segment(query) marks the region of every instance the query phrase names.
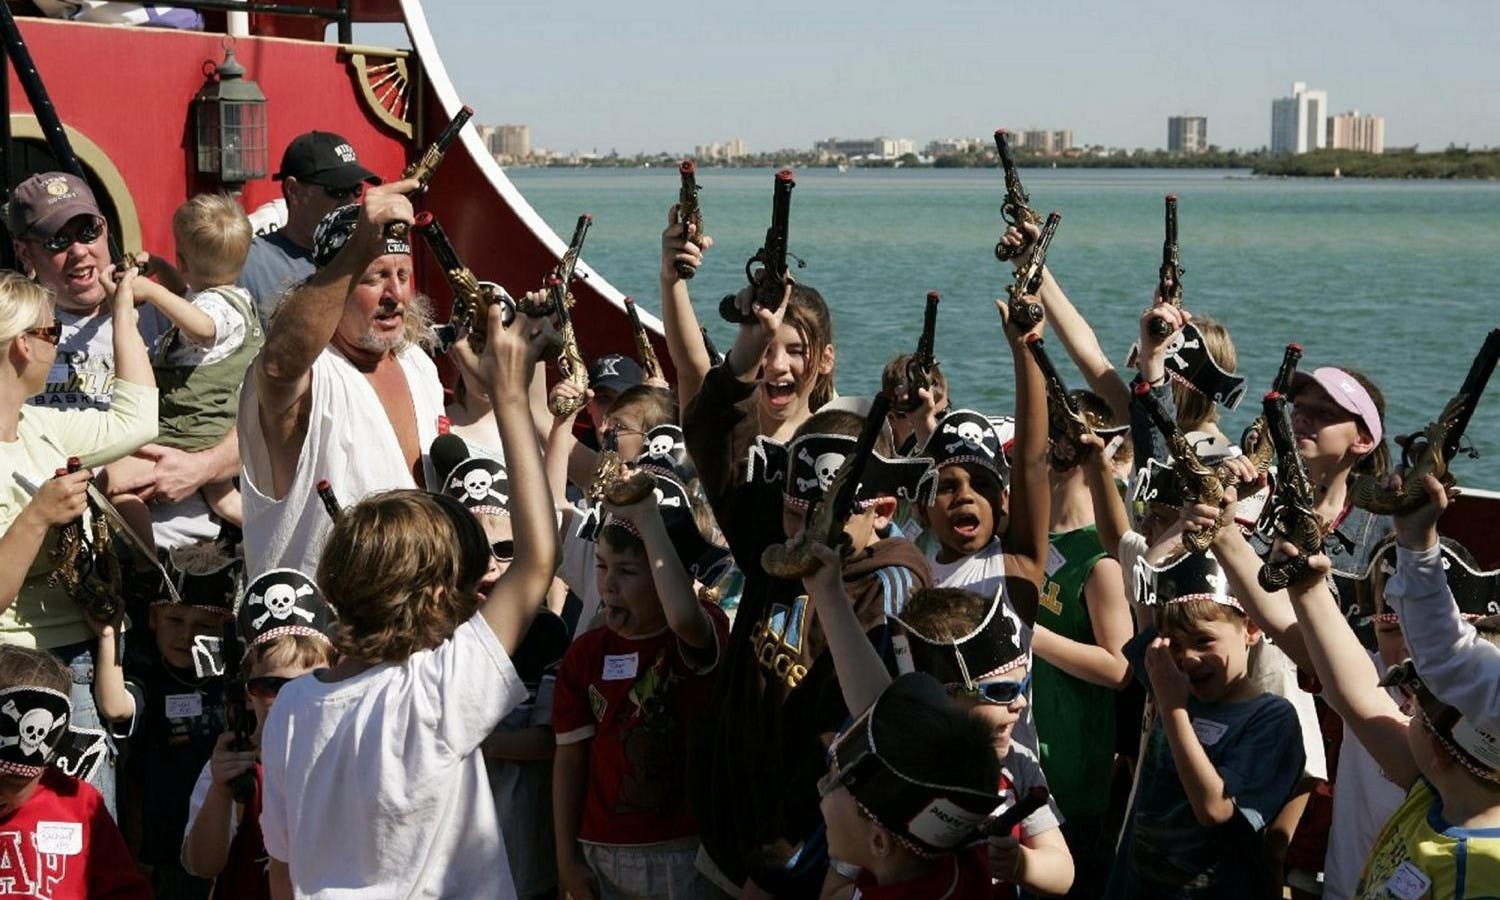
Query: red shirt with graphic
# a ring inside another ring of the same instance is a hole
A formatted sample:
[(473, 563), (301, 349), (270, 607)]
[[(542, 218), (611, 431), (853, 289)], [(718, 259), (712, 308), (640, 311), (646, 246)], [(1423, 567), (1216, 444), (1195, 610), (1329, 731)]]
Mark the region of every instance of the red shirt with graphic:
[(146, 879), (138, 870), (117, 827), (97, 790), (91, 785), (49, 768), (21, 807), (0, 820), (0, 897), (19, 896), (56, 900), (149, 900), (152, 894)]
[(644, 845), (696, 835), (698, 830), (686, 802), (687, 724), (710, 707), (715, 668), (728, 639), (728, 619), (717, 605), (700, 603), (715, 627), (716, 646), (700, 652), (684, 647), (670, 628), (648, 637), (625, 638), (602, 626), (584, 633), (568, 648), (558, 673), (554, 697), (553, 726), (559, 746), (589, 741), (589, 764), (578, 838), (585, 842), (613, 845)]

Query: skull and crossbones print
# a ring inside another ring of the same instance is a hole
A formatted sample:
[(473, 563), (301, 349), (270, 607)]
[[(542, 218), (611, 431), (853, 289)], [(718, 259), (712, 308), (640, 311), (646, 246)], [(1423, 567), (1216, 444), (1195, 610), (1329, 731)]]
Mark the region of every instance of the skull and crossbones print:
[(258, 606), (264, 611), (258, 616), (250, 621), (251, 627), (257, 631), (261, 630), (267, 620), (273, 618), (280, 622), (285, 622), (295, 616), (305, 623), (313, 623), (317, 617), (314, 613), (298, 605), (300, 599), (315, 593), (314, 587), (308, 582), (295, 583), (290, 579), (280, 579), (264, 585), (261, 591), (252, 590), (247, 599), (247, 605)]
[(829, 489), (834, 477), (846, 458), (845, 454), (826, 452), (813, 457), (806, 448), (799, 448), (798, 459), (814, 473), (812, 477), (796, 477), (796, 485), (798, 493), (805, 494), (816, 488), (825, 492)]
[(461, 463), (449, 477), (447, 488), (449, 494), (462, 502), (466, 507), (487, 506), (503, 509), (508, 506), (508, 496), (500, 490), (507, 486), (504, 470), (496, 462), (476, 457)]
[(983, 453), (986, 458), (994, 459), (994, 452), (985, 442), (985, 426), (974, 420), (963, 418), (955, 423), (951, 421), (945, 422), (942, 430), (943, 434), (953, 438), (944, 445), (943, 451), (945, 456), (951, 456), (961, 449)]
[(68, 724), (70, 707), (66, 696), (54, 691), (39, 688), (23, 687), (0, 692), (0, 695), (7, 695), (0, 711), (9, 721), (0, 726), (0, 732), (14, 730), (14, 734), (0, 734), (0, 759), (26, 765), (46, 765), (61, 731)]

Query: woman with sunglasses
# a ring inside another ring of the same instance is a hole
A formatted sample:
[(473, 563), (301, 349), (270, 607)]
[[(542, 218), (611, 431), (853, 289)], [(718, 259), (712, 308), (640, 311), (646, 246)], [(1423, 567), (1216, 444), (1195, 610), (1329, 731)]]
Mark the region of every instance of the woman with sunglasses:
[[(0, 642), (50, 650), (75, 669), (71, 696), (76, 724), (99, 728), (91, 687), (94, 635), (81, 609), (50, 577), (56, 568), (57, 528), (79, 518), (85, 507), (90, 468), (120, 458), (156, 437), (157, 391), (146, 348), (137, 329), (131, 282), (135, 270), (127, 270), (116, 287), (110, 282), (114, 317), (124, 326), (113, 330), (116, 371), (108, 409), (54, 409), (26, 404), (41, 390), (57, 361), (61, 330), (49, 291), (14, 272), (0, 272), (0, 409), (0, 583)], [(113, 814), (113, 769), (106, 764), (95, 779)], [(65, 472), (73, 457), (83, 466), (77, 472)]]

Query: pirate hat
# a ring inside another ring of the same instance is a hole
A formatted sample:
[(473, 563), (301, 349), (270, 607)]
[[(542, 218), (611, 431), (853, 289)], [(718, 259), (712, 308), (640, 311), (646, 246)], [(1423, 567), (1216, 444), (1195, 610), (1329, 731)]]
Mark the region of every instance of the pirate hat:
[(333, 620), (333, 614), (313, 580), (301, 572), (290, 568), (279, 568), (267, 571), (256, 577), (249, 585), (237, 619), (238, 631), (247, 652), (255, 646), (283, 635), (297, 635), (327, 639)]
[[(1225, 370), (1214, 360), (1199, 329), (1192, 323), (1187, 323), (1175, 332), (1167, 344), (1164, 366), (1169, 377), (1230, 410), (1237, 408), (1244, 396), (1246, 389), (1245, 378)], [(1139, 350), (1139, 344), (1132, 346), (1127, 366), (1134, 366)]]
[[(1482, 570), (1467, 548), (1454, 539), (1444, 536), (1439, 541), (1441, 561), (1448, 586), (1461, 615), (1471, 621), (1500, 613), (1500, 570)], [(1361, 579), (1369, 586), (1371, 601), (1373, 605), (1373, 576), (1378, 572), (1388, 579), (1396, 573), (1396, 539), (1394, 534), (1386, 538), (1374, 551)], [(1397, 621), (1396, 614), (1387, 608), (1385, 612), (1373, 617), (1376, 622), (1387, 616), (1389, 621)]]
[(1493, 783), (1500, 783), (1500, 735), (1490, 727), (1485, 727), (1435, 696), (1426, 685), (1413, 660), (1407, 659), (1386, 672), (1380, 683), (1384, 687), (1405, 687), (1415, 700), (1415, 713), (1422, 718), (1429, 732), (1453, 760), (1475, 776)]
[[(806, 509), (819, 500), (844, 461), (858, 444), (854, 436), (816, 433), (800, 435), (787, 445), (761, 435), (751, 447), (747, 477), (750, 482), (781, 483), (785, 505), (798, 509)], [(856, 493), (856, 500), (864, 502), (888, 495), (922, 505), (930, 505), (936, 474), (932, 460), (925, 457), (901, 457), (890, 459), (872, 451)]]
[[(1023, 642), (1022, 623), (1002, 595), (990, 599), (984, 619), (969, 633), (956, 639), (939, 639), (922, 632), (900, 615), (891, 616), (902, 631), (893, 638), (900, 667), (930, 674), (944, 684), (968, 687), (1027, 663), (1029, 657)], [(908, 604), (905, 613), (908, 617), (926, 601), (920, 594)]]
[(494, 457), (475, 455), (467, 458), (454, 467), (443, 483), (443, 493), (457, 500), (472, 513), (484, 513), (498, 515), (509, 515), (509, 485), (507, 471), (503, 463)]
[[(244, 585), (244, 559), (239, 540), (222, 537), (217, 539), (201, 541), (169, 549), (161, 553), (161, 560), (168, 579), (183, 605), (219, 612), (226, 617), (232, 616), (241, 599)], [(164, 596), (158, 596), (155, 602), (172, 602)]]
[(669, 475), (686, 485), (696, 477), (696, 472), (686, 450), (684, 436), (681, 428), (674, 424), (664, 423), (649, 430), (644, 434), (642, 450), (634, 463), (635, 467)]
[[(1002, 432), (1002, 425), (975, 410), (961, 409), (951, 411), (943, 417), (937, 429), (931, 436), (922, 452), (932, 460), (935, 468), (940, 469), (948, 465), (975, 464), (992, 471), (1003, 483), (1008, 482), (1010, 469), (1006, 455), (1007, 437)], [(1011, 421), (1011, 435), (1015, 431)]]
[(37, 776), (51, 763), (68, 730), (72, 706), (67, 695), (49, 688), (33, 686), (19, 686), (0, 690), (0, 773), (26, 778)]
[(944, 777), (942, 762), (936, 761), (924, 772), (910, 761), (897, 762), (882, 748), (905, 730), (913, 710), (922, 707), (938, 709), (952, 715), (945, 690), (935, 678), (919, 672), (900, 675), (882, 692), (875, 702), (835, 739), (828, 751), (832, 765), (824, 791), (842, 784), (866, 813), (910, 849), (923, 856), (936, 856), (967, 842), (1004, 798), (993, 790), (963, 783), (965, 774), (969, 782), (976, 782), (976, 773), (949, 773)]
[(1242, 610), (1239, 601), (1229, 593), (1228, 579), (1217, 561), (1209, 551), (1185, 553), (1159, 566), (1151, 564), (1144, 555), (1137, 559), (1133, 572), (1136, 602), (1148, 606), (1197, 600), (1208, 600)]
[[(328, 265), (338, 254), (353, 235), (359, 218), (360, 208), (359, 204), (350, 204), (336, 209), (326, 215), (315, 228), (313, 244), (313, 263), (320, 269)], [(395, 254), (411, 255), (411, 247), (408, 239), (404, 236), (399, 237), (388, 234), (384, 237), (383, 255)]]
[[(688, 491), (682, 483), (665, 473), (653, 472), (657, 503), (674, 550), (690, 576), (704, 584), (712, 584), (722, 576), (724, 569), (731, 561), (728, 550), (707, 540), (699, 530)], [(597, 542), (605, 526), (615, 525), (639, 537), (639, 532), (632, 522), (606, 512), (602, 503), (594, 503), (580, 521), (577, 534), (581, 539)]]

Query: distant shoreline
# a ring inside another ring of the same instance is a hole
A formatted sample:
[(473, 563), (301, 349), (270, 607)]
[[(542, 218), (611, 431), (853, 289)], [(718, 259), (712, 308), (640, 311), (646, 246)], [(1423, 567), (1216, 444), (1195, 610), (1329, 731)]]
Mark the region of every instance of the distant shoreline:
[[(1396, 152), (1381, 155), (1328, 149), (1300, 155), (1273, 156), (1262, 152), (1218, 151), (1190, 156), (1160, 152), (1145, 152), (1068, 156), (1023, 156), (1017, 159), (1018, 168), (1095, 169), (1161, 169), (1248, 170), (1257, 176), (1282, 177), (1453, 180), (1500, 180), (1500, 150), (1471, 151), (1457, 148), (1434, 153)], [(841, 162), (786, 152), (742, 158), (733, 162), (711, 164), (728, 168), (777, 168), (922, 169), (994, 168), (998, 163), (993, 156), (980, 153), (943, 157), (925, 163), (913, 155), (899, 160)], [(675, 168), (679, 158), (663, 154), (628, 157), (612, 156), (579, 160), (559, 160), (515, 166), (521, 168)]]

